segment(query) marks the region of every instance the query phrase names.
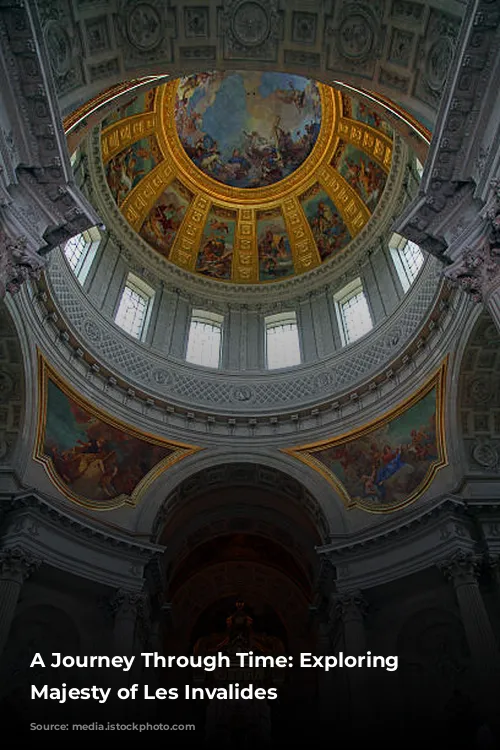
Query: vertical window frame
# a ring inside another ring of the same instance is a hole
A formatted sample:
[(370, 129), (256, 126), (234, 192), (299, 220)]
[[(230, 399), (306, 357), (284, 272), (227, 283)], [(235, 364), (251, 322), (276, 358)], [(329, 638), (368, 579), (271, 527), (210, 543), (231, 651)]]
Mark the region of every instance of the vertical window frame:
[[(114, 318), (115, 324), (124, 332), (136, 340), (141, 342), (145, 341), (147, 335), (155, 293), (151, 287), (139, 277), (132, 273), (128, 273), (122, 286), (116, 307)], [(125, 299), (127, 290), (141, 299), (145, 302), (144, 309), (144, 313), (137, 333), (133, 333), (134, 329), (133, 326), (125, 327), (126, 312), (123, 313), (123, 323), (119, 321), (120, 312)]]
[[(194, 308), (191, 313), (188, 332), (186, 339), (185, 360), (189, 363), (198, 366), (213, 369), (220, 369), (222, 360), (222, 356), (224, 336), (224, 316), (210, 311)], [(210, 354), (206, 356), (203, 350), (204, 345), (201, 337), (197, 334), (197, 329), (202, 326), (209, 326), (213, 331), (218, 330), (218, 346), (216, 358), (212, 359)], [(217, 359), (217, 363), (215, 365), (215, 359)]]
[[(289, 311), (281, 313), (266, 316), (264, 320), (265, 336), (265, 364), (267, 370), (274, 370), (285, 369), (298, 366), (303, 363), (303, 357), (301, 345), (297, 315), (295, 311)], [(291, 329), (295, 331), (296, 335), (295, 361), (284, 362), (279, 360), (278, 356), (274, 362), (270, 356), (269, 335), (272, 330), (277, 332), (280, 328), (284, 330), (286, 326), (291, 326)]]
[[(343, 346), (347, 346), (358, 341), (369, 333), (373, 328), (374, 324), (368, 298), (365, 291), (361, 278), (358, 277), (351, 282), (334, 295), (334, 301), (340, 334)], [(361, 297), (365, 306), (368, 325), (365, 330), (357, 334), (355, 330), (350, 327), (346, 311), (350, 302), (357, 297)]]

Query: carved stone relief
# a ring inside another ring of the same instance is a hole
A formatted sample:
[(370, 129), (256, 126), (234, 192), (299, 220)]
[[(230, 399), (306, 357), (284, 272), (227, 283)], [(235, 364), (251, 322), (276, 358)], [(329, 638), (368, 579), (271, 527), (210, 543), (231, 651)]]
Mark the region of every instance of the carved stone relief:
[(149, 0), (149, 2), (137, 2), (137, 0), (121, 0), (118, 13), (115, 17), (115, 26), (118, 40), (121, 46), (125, 47), (127, 68), (137, 64), (143, 64), (159, 60), (172, 61), (173, 57), (172, 39), (177, 35), (175, 12), (162, 0)]
[(224, 56), (228, 59), (248, 59), (268, 61), (277, 59), (277, 49), (281, 26), (277, 0), (231, 0), (225, 0), (220, 17), (220, 32), (224, 39)]
[(16, 442), (21, 426), (23, 404), (24, 400), (23, 385), (24, 380), (21, 347), (12, 321), (4, 304), (0, 302), (0, 439), (0, 464), (8, 461)]
[(479, 318), (469, 339), (462, 361), (459, 386), (458, 407), (466, 457), (470, 471), (497, 471), (499, 466), (500, 434), (500, 357), (499, 350), (500, 336), (489, 315), (485, 312)]
[(418, 77), (415, 93), (422, 101), (432, 106), (437, 105), (445, 84), (452, 61), (461, 20), (450, 15), (433, 9), (430, 16), (425, 35), (421, 40), (419, 51), (419, 61), (420, 73)]
[(362, 71), (363, 75), (372, 75), (375, 69), (376, 58), (380, 55), (383, 38), (383, 31), (379, 20), (383, 15), (383, 5), (379, 0), (369, 4), (350, 3), (342, 7), (341, 13), (335, 21), (331, 21), (327, 28), (327, 35), (330, 39), (330, 52), (328, 60), (328, 67), (349, 71)]
[(208, 37), (210, 32), (209, 25), (209, 7), (198, 6), (200, 7), (186, 7), (184, 11), (184, 25), (186, 38), (197, 37)]
[(84, 83), (84, 77), (82, 61), (83, 52), (80, 39), (72, 13), (71, 5), (66, 0), (51, 0), (40, 5), (40, 13), (45, 43), (49, 57), (56, 86), (58, 93), (62, 95), (66, 94)]

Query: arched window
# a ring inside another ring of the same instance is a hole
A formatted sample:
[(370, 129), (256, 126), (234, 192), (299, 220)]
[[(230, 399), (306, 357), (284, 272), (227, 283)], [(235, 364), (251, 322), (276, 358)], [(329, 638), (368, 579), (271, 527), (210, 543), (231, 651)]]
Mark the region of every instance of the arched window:
[(367, 300), (363, 288), (361, 279), (357, 278), (337, 293), (334, 298), (342, 341), (343, 345), (347, 345), (362, 337), (372, 329), (373, 324)]
[(403, 237), (398, 234), (394, 233), (391, 238), (389, 245), (395, 267), (402, 285), (404, 292), (408, 291), (418, 274), (424, 262), (424, 255), (417, 244)]
[(276, 369), (295, 366), (301, 363), (301, 355), (296, 313), (291, 311), (265, 317), (266, 341), (266, 365), (268, 369)]
[(201, 310), (193, 310), (192, 312), (188, 337), (186, 352), (186, 360), (191, 363), (207, 367), (216, 368), (220, 367), (220, 362), (222, 346), (222, 337), (223, 317), (215, 313)]
[(135, 338), (140, 340), (144, 340), (151, 311), (154, 294), (154, 290), (149, 287), (143, 280), (133, 274), (129, 273), (126, 280), (115, 317), (115, 323), (125, 331)]
[(78, 281), (83, 285), (90, 269), (101, 240), (101, 234), (97, 226), (76, 235), (66, 242), (64, 249), (64, 254)]

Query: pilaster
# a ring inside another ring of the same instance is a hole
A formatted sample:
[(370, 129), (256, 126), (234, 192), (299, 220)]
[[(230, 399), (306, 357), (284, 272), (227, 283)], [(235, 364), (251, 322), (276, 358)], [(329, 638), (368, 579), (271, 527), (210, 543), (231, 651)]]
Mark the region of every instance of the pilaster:
[(41, 564), (40, 560), (27, 553), (20, 547), (8, 547), (0, 550), (0, 655), (7, 640), (19, 597), (23, 584), (27, 579)]

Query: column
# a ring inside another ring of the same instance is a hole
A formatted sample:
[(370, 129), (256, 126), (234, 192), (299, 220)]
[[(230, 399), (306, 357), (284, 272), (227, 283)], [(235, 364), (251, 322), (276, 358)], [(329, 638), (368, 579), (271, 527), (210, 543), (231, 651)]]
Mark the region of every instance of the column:
[(471, 296), (475, 302), (483, 303), (500, 331), (500, 189), (498, 183), (494, 188), (495, 194), (492, 208), (487, 212), (487, 221), (482, 235), (477, 241), (476, 246), (469, 247), (444, 271), (445, 276), (456, 283)]
[(42, 562), (24, 551), (20, 547), (0, 549), (0, 656), (7, 640), (22, 586), (24, 582)]
[(479, 587), (478, 576), (481, 559), (474, 554), (462, 551), (458, 551), (449, 559), (437, 564), (445, 576), (453, 583), (464, 629), (475, 669), (481, 704), (492, 724), (498, 723), (498, 691), (500, 684), (500, 655), (495, 637)]
[[(335, 671), (329, 672), (320, 671), (318, 675), (319, 709), (321, 722), (332, 722), (334, 718), (332, 711), (335, 704), (334, 689), (334, 681)], [(332, 641), (332, 623), (327, 618), (318, 625), (318, 654), (324, 656), (328, 656), (333, 654)], [(338, 678), (336, 683), (339, 684)]]
[[(337, 613), (342, 622), (344, 638), (344, 656), (358, 656), (366, 654), (366, 635), (364, 622), (367, 611), (367, 604), (360, 591), (340, 594), (336, 603)], [(366, 682), (366, 670), (362, 668), (344, 668), (347, 673), (346, 682), (349, 688), (350, 700), (349, 699), (350, 711), (351, 730), (356, 731), (359, 736), (365, 734), (367, 724), (370, 720), (368, 711), (371, 701), (367, 695)]]
[(115, 651), (116, 654), (133, 655), (136, 651), (136, 628), (139, 614), (146, 603), (146, 595), (141, 592), (133, 592), (122, 589), (118, 589), (113, 596), (110, 603), (114, 616), (114, 634), (113, 638)]

